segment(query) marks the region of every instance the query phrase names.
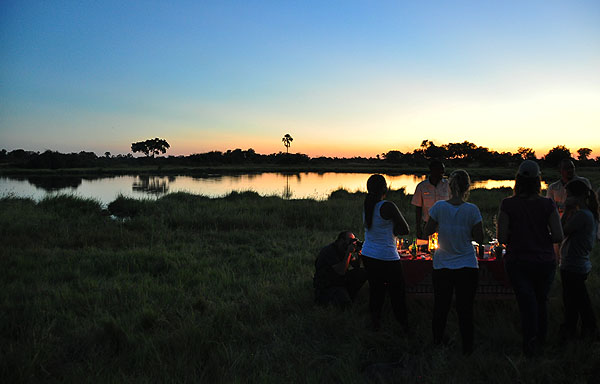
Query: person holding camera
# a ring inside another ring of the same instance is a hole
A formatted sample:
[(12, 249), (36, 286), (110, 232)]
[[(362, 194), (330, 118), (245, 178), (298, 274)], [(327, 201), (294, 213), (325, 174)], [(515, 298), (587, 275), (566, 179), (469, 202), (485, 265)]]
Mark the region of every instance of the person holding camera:
[(393, 311), (396, 319), (400, 324), (404, 331), (408, 331), (408, 323), (403, 272), (399, 255), (397, 250), (396, 235), (409, 234), (409, 226), (396, 205), (392, 202), (385, 199), (387, 191), (387, 184), (385, 178), (378, 173), (369, 177), (367, 184), (367, 194), (364, 201), (363, 219), (365, 228), (365, 240), (362, 250), (362, 258), (368, 276), (370, 297), (369, 305), (373, 329), (377, 331), (380, 327), (382, 309), (386, 293), (389, 292)]
[(351, 231), (341, 231), (334, 242), (322, 248), (315, 262), (315, 272), (313, 280), (313, 285), (315, 289), (315, 303), (325, 306), (331, 304), (343, 308), (348, 307), (353, 301), (361, 287), (363, 286), (367, 278), (365, 269), (360, 267), (360, 259), (357, 254), (360, 250), (362, 244)]

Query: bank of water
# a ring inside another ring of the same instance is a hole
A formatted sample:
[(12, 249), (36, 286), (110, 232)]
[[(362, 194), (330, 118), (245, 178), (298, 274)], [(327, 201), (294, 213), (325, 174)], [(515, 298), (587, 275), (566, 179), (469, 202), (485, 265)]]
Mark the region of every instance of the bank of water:
[[(9, 195), (32, 198), (37, 201), (49, 195), (62, 194), (70, 194), (95, 199), (106, 205), (120, 195), (136, 198), (153, 198), (174, 192), (185, 192), (212, 197), (222, 197), (233, 191), (254, 191), (263, 196), (278, 196), (289, 199), (307, 199), (324, 200), (334, 191), (342, 188), (350, 192), (365, 191), (369, 174), (361, 173), (325, 173), (307, 172), (293, 174), (269, 173), (226, 175), (209, 175), (201, 177), (183, 175), (179, 176), (123, 175), (111, 177), (89, 178), (74, 176), (52, 176), (0, 177), (0, 197)], [(385, 175), (391, 189), (405, 188), (407, 193), (412, 194), (417, 184), (427, 177), (422, 175)], [(510, 187), (514, 185), (514, 180), (483, 180), (474, 183), (474, 188), (489, 188)]]

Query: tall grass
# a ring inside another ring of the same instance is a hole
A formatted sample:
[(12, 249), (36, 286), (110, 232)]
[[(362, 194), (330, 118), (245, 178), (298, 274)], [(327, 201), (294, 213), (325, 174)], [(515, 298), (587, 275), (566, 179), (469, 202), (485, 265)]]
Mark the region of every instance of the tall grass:
[[(344, 312), (312, 305), (312, 278), (315, 254), (345, 228), (363, 237), (361, 213), (364, 194), (337, 190), (327, 201), (295, 200), (259, 196), (251, 192), (236, 192), (218, 200), (178, 192), (156, 200), (139, 201), (120, 197), (104, 212), (98, 202), (70, 196), (59, 196), (40, 201), (12, 198), (0, 199), (0, 227), (1, 251), (0, 374), (4, 382), (262, 382), (487, 382), (584, 382), (599, 375), (600, 361), (599, 345), (584, 341), (560, 347), (555, 337), (563, 315), (558, 280), (554, 284), (550, 305), (551, 314), (550, 343), (544, 356), (528, 361), (521, 355), (518, 311), (513, 298), (477, 298), (475, 354), (462, 358), (455, 316), (450, 316), (447, 330), (455, 344), (439, 349), (431, 348), (431, 296), (409, 296), (411, 331), (403, 335), (386, 305), (383, 329), (377, 333), (368, 330), (368, 292), (365, 286), (352, 309)], [(510, 190), (474, 190), (470, 200), (480, 206), (486, 227), (491, 227), (500, 201)], [(408, 196), (402, 191), (391, 191), (388, 197), (397, 203), (410, 224), (414, 223), (414, 211)], [(593, 253), (595, 267), (587, 283), (599, 314), (598, 247)]]

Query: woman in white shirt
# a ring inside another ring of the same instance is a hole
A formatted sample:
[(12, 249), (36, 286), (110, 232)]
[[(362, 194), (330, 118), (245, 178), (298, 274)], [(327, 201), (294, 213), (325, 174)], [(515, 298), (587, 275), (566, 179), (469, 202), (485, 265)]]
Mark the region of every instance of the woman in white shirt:
[(368, 193), (365, 198), (363, 216), (365, 228), (365, 241), (362, 248), (362, 260), (368, 275), (370, 297), (369, 306), (374, 329), (378, 330), (380, 326), (382, 309), (386, 293), (389, 292), (394, 315), (405, 331), (408, 329), (407, 313), (405, 295), (405, 287), (401, 263), (396, 244), (396, 236), (410, 233), (408, 225), (398, 208), (393, 202), (385, 200), (387, 189), (386, 179), (381, 175), (377, 174), (369, 177), (367, 184)]
[(434, 292), (434, 309), (432, 325), (434, 344), (444, 344), (444, 334), (447, 318), (452, 302), (453, 291), (456, 290), (456, 304), (462, 343), (463, 354), (471, 354), (473, 347), (473, 306), (478, 280), (478, 263), (476, 254), (472, 244), (472, 239), (480, 244), (479, 250), (481, 257), (483, 252), (483, 229), (481, 213), (476, 205), (466, 202), (470, 186), (470, 178), (467, 172), (463, 170), (455, 170), (449, 178), (450, 200), (436, 202), (429, 211), (430, 219), (425, 227), (426, 236), (438, 231), (438, 248), (434, 253), (432, 277)]

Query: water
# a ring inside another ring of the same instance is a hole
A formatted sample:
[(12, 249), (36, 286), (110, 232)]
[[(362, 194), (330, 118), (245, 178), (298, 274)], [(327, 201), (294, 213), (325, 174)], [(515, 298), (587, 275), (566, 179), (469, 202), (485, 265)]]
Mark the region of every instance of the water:
[[(0, 196), (12, 195), (32, 198), (37, 201), (47, 196), (55, 194), (70, 194), (98, 200), (105, 205), (116, 199), (120, 195), (136, 198), (158, 197), (171, 192), (185, 192), (213, 197), (220, 197), (228, 194), (232, 191), (254, 191), (263, 196), (276, 196), (295, 199), (309, 198), (319, 200), (326, 199), (332, 191), (343, 188), (351, 192), (366, 190), (366, 182), (370, 174), (366, 173), (325, 173), (306, 172), (294, 174), (270, 173), (227, 175), (213, 175), (200, 177), (192, 176), (142, 176), (128, 175), (96, 178), (72, 176), (54, 176), (0, 177)], [(386, 175), (389, 187), (393, 189), (405, 188), (407, 193), (412, 194), (417, 184), (427, 176), (405, 175)], [(488, 180), (475, 182), (473, 188), (484, 188), (513, 187), (515, 180)]]

